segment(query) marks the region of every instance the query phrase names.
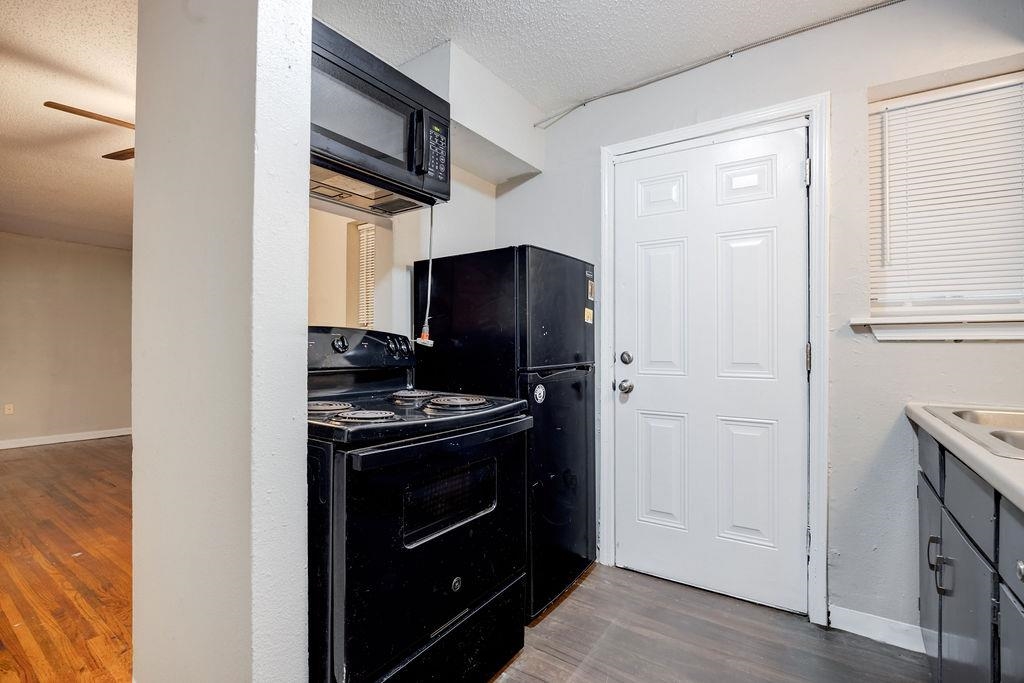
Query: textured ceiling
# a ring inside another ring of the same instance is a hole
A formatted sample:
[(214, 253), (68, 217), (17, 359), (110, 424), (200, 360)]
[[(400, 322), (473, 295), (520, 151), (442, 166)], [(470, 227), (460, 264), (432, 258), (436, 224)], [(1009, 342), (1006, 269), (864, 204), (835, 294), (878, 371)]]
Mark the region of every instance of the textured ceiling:
[(53, 100), (130, 121), (134, 120), (136, 5), (135, 0), (98, 0), (91, 2), (60, 0), (1, 0), (0, 5), (0, 225), (0, 230), (112, 246), (129, 246), (132, 220), (132, 173), (134, 163), (105, 160), (100, 155), (133, 146), (133, 131), (44, 108), (44, 100)]
[(543, 110), (552, 113), (577, 102), (773, 35), (875, 4), (878, 0), (562, 0), (434, 0), (428, 3), (404, 0), (314, 0), (314, 14), (387, 62), (399, 65), (449, 39)]
[[(387, 61), (398, 65), (450, 39), (548, 113), (585, 99), (765, 37), (873, 4), (873, 0), (469, 0), (410, 1), (405, 0), (314, 0), (314, 14)], [(0, 0), (0, 230), (115, 246), (130, 245), (133, 162), (104, 161), (100, 155), (133, 145), (132, 131), (42, 108), (42, 101), (54, 100), (131, 121), (134, 117), (136, 2), (132, 0), (73, 2), (69, 0)]]

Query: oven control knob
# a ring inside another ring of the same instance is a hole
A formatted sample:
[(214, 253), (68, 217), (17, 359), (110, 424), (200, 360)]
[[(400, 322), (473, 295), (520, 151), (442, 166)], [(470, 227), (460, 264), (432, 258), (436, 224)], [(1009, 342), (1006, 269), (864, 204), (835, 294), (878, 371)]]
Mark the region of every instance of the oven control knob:
[(399, 339), (399, 346), (403, 354), (409, 354), (409, 345), (406, 339), (403, 337)]
[(461, 577), (456, 577), (452, 580), (451, 587), (453, 592), (458, 592), (462, 587), (462, 581)]
[(389, 352), (393, 355), (397, 353), (398, 349), (397, 343), (393, 337), (387, 337), (386, 342), (386, 346)]
[(343, 353), (347, 351), (349, 347), (347, 340), (343, 335), (334, 339), (331, 344), (333, 349), (338, 353)]

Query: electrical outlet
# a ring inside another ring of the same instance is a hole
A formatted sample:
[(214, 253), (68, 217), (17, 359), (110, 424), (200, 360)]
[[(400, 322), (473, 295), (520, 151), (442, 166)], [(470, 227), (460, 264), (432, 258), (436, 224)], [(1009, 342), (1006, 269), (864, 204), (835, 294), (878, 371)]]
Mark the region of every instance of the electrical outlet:
[(3, 405), (3, 415), (13, 415), (15, 412), (15, 404), (11, 403), (7, 403)]

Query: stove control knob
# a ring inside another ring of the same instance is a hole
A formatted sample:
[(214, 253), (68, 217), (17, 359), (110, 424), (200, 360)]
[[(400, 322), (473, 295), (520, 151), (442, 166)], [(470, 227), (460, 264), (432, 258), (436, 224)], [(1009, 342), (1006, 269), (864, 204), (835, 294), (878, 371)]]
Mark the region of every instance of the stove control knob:
[(409, 352), (409, 344), (405, 337), (401, 337), (398, 342), (402, 353), (407, 355)]
[(387, 337), (386, 342), (386, 346), (389, 352), (393, 355), (397, 353), (398, 349), (396, 341), (393, 337)]
[(462, 581), (461, 577), (456, 576), (453, 580), (451, 584), (451, 588), (453, 592), (459, 592), (462, 587)]
[(331, 344), (333, 349), (338, 353), (343, 353), (347, 351), (349, 347), (347, 340), (343, 335), (334, 339)]

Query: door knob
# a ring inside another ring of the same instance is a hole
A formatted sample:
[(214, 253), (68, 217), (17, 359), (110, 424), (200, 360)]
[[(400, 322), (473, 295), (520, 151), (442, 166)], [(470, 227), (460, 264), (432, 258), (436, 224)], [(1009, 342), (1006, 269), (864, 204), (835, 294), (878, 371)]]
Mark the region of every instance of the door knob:
[(623, 351), (620, 355), (620, 359), (622, 363), (627, 365), (632, 363), (634, 359), (631, 353), (627, 351)]
[(623, 380), (619, 382), (618, 387), (619, 391), (625, 394), (631, 393), (633, 391), (634, 387), (633, 383), (628, 380)]

